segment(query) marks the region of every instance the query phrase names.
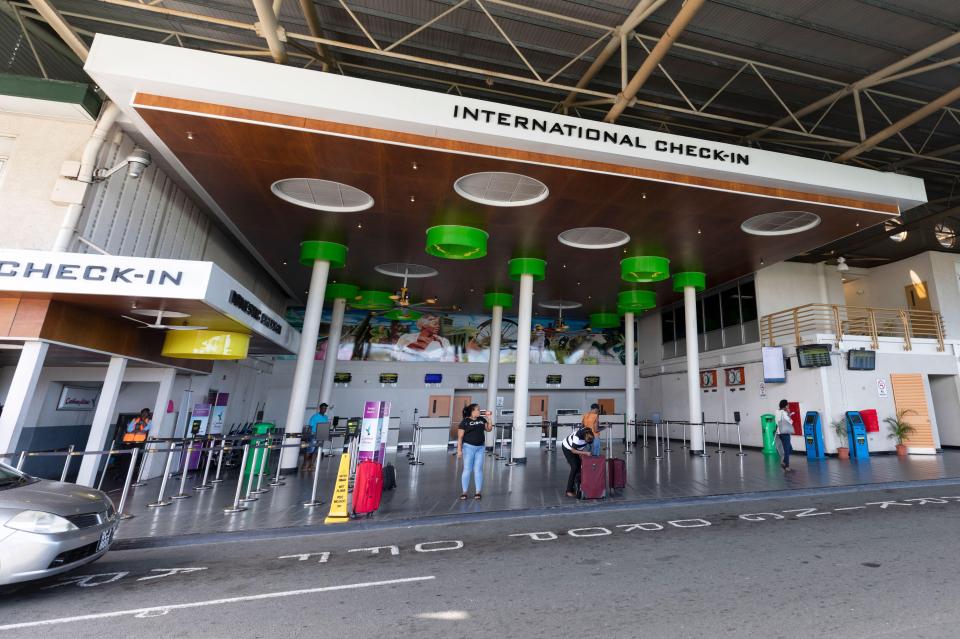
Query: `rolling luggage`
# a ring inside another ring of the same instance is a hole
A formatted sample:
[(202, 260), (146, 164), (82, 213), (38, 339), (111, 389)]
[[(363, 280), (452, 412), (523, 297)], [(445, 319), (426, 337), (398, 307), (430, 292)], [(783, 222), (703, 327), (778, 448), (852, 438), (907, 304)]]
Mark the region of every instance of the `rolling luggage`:
[(387, 463), (383, 468), (383, 490), (393, 490), (397, 485), (395, 465)]
[(582, 462), (580, 484), (580, 499), (604, 499), (606, 491), (606, 466), (605, 459), (600, 456), (587, 456), (582, 458)]
[(383, 469), (381, 464), (373, 461), (365, 460), (358, 463), (353, 493), (353, 515), (371, 514), (378, 509), (381, 501), (383, 486)]
[(621, 490), (625, 488), (626, 484), (626, 464), (624, 459), (618, 458), (608, 458), (607, 463), (609, 474), (609, 486), (611, 490)]

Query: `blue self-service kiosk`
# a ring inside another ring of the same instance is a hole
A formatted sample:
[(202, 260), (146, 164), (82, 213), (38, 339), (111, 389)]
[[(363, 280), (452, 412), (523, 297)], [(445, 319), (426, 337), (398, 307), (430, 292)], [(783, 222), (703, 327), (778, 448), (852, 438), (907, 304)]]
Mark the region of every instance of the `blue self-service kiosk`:
[(846, 416), (848, 441), (850, 448), (850, 456), (856, 458), (865, 458), (869, 457), (869, 451), (867, 443), (866, 427), (859, 412), (855, 411), (847, 411)]
[(803, 432), (807, 457), (809, 459), (825, 459), (825, 449), (820, 414), (816, 411), (808, 411), (805, 416), (803, 427)]

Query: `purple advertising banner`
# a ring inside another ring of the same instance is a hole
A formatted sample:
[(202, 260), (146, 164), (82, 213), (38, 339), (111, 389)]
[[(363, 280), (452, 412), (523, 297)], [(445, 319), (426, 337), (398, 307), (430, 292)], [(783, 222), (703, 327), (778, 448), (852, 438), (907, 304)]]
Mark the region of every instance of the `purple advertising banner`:
[(215, 403), (216, 406), (227, 406), (229, 398), (230, 393), (221, 393), (217, 395)]
[(381, 402), (371, 402), (369, 401), (365, 403), (358, 448), (358, 461), (371, 461), (375, 460), (378, 450), (378, 435), (380, 418), (380, 414), (382, 409)]
[(379, 423), (378, 436), (379, 444), (375, 460), (382, 464), (385, 463), (385, 454), (389, 431), (391, 404), (390, 402), (382, 402), (379, 417)]

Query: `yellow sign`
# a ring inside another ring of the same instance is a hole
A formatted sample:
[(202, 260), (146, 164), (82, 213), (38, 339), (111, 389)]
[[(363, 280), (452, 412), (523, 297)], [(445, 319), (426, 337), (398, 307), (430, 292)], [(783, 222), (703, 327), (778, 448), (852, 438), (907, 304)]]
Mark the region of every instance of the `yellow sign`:
[(348, 505), (349, 477), (350, 469), (350, 457), (349, 453), (342, 453), (337, 478), (331, 503), (330, 511), (324, 522), (325, 524), (349, 522)]

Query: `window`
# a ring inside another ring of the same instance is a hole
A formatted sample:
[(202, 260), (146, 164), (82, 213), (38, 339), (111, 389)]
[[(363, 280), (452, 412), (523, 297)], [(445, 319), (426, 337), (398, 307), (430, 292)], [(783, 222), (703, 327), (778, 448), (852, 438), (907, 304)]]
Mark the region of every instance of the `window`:
[[(758, 342), (759, 338), (758, 316), (754, 281), (752, 277), (734, 284), (728, 284), (720, 291), (715, 290), (697, 299), (698, 332), (700, 336), (700, 350), (705, 351)], [(680, 303), (661, 311), (661, 325), (665, 359), (685, 355), (685, 350), (681, 343), (686, 338), (684, 304)]]
[(756, 321), (758, 316), (756, 303), (755, 284), (753, 279), (740, 283), (739, 288), (741, 315), (742, 322), (745, 323)]
[(934, 234), (938, 243), (944, 248), (951, 249), (957, 248), (957, 235), (953, 227), (941, 222), (936, 225), (934, 229)]
[(722, 326), (725, 328), (735, 326), (740, 323), (740, 298), (738, 286), (734, 286), (725, 290), (720, 293), (720, 300), (722, 308)]
[(662, 342), (665, 344), (674, 341), (675, 337), (674, 332), (674, 313), (673, 309), (661, 311), (661, 320)]

